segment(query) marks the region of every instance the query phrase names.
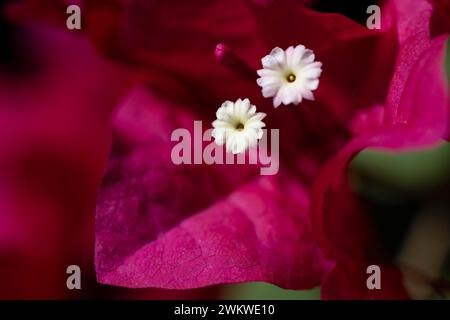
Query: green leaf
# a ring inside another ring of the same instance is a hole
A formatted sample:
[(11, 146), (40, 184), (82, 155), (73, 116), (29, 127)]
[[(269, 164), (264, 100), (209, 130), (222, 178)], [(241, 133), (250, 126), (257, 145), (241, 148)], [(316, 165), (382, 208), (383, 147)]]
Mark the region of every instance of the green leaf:
[(229, 285), (225, 285), (224, 288), (223, 299), (232, 300), (304, 300), (311, 300), (320, 299), (320, 289), (319, 287), (309, 290), (291, 290), (283, 289), (271, 284), (259, 282), (246, 283)]
[(407, 152), (389, 152), (370, 149), (362, 152), (353, 160), (350, 166), (350, 172), (372, 177), (381, 182), (399, 187), (406, 190), (422, 190), (443, 184), (449, 179), (450, 173), (450, 143), (446, 142), (442, 142), (438, 146), (422, 150)]

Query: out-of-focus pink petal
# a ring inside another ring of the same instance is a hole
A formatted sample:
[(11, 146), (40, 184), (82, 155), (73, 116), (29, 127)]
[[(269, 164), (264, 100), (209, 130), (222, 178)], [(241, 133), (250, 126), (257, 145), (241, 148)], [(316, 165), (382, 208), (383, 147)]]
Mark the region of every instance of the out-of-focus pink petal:
[[(76, 35), (31, 25), (23, 26), (21, 41), (26, 41), (30, 49), (22, 55), (32, 54), (34, 68), (17, 74), (12, 70), (0, 73), (0, 286), (0, 298), (9, 299), (129, 298), (152, 299), (164, 298), (175, 299), (202, 298), (214, 296), (216, 288), (184, 292), (161, 290), (129, 290), (104, 286), (96, 283), (93, 257), (94, 247), (94, 223), (95, 199), (99, 182), (110, 147), (111, 131), (109, 119), (118, 98), (128, 86), (125, 75), (95, 52), (88, 41)], [(82, 290), (68, 290), (66, 286), (66, 267), (74, 263), (81, 267)]]
[[(23, 40), (30, 41), (36, 68), (16, 75), (13, 71), (0, 73), (0, 219), (2, 226), (0, 250), (0, 282), (2, 286), (1, 296), (5, 298), (45, 298), (68, 297), (77, 293), (67, 291), (65, 269), (72, 263), (77, 263), (89, 274), (87, 264), (91, 257), (85, 253), (89, 245), (89, 237), (80, 237), (93, 222), (87, 213), (94, 208), (96, 190), (110, 143), (110, 129), (107, 121), (119, 94), (126, 86), (119, 71), (94, 54), (89, 43), (73, 35), (69, 35), (36, 26), (23, 28)], [(37, 38), (39, 43), (32, 42)]]
[(385, 110), (383, 105), (376, 105), (371, 108), (359, 111), (355, 115), (349, 123), (349, 128), (354, 135), (362, 134), (366, 134), (371, 131), (378, 130), (383, 123), (384, 119), (384, 114)]
[(169, 140), (171, 131), (177, 127), (192, 128), (192, 116), (143, 90), (136, 90), (122, 104), (115, 117), (116, 143), (100, 193), (97, 211), (96, 267), (99, 282), (129, 287), (159, 287), (183, 289), (221, 283), (249, 281), (266, 281), (290, 288), (308, 288), (318, 285), (329, 266), (312, 240), (307, 214), (308, 202), (307, 190), (286, 175), (266, 177), (260, 177), (256, 167), (241, 165), (174, 165), (170, 158), (171, 149), (176, 143)]
[[(410, 0), (390, 1), (388, 5), (394, 7), (397, 14), (397, 27), (400, 46), (400, 50), (393, 78), (391, 81), (386, 103), (385, 123), (392, 125), (406, 125), (432, 128), (434, 125), (436, 131), (443, 130), (443, 125), (447, 126), (448, 118), (448, 103), (441, 101), (447, 98), (447, 86), (443, 69), (443, 60), (444, 50), (440, 51), (446, 39), (445, 35), (434, 38), (430, 25), (433, 14), (433, 6), (431, 1), (416, 0), (412, 6)], [(414, 100), (420, 98), (420, 102)], [(424, 107), (426, 105), (432, 108)]]
[[(432, 145), (447, 137), (448, 131), (448, 91), (444, 84), (443, 63), (446, 36), (441, 36), (432, 41), (431, 45), (420, 57), (411, 70), (405, 88), (398, 88), (401, 97), (400, 102), (400, 108), (403, 112), (404, 122), (381, 126), (375, 130), (359, 135), (349, 143), (332, 159), (326, 164), (315, 183), (312, 202), (313, 206), (312, 216), (315, 228), (315, 233), (327, 255), (336, 259), (356, 259), (363, 260), (378, 259), (380, 251), (377, 245), (378, 241), (373, 234), (370, 219), (364, 210), (360, 210), (356, 197), (349, 194), (346, 174), (347, 165), (355, 155), (365, 148), (375, 148), (399, 150), (417, 148)], [(346, 195), (350, 197), (349, 201), (340, 201)]]
[(430, 21), (433, 11), (433, 7), (430, 1), (426, 0), (389, 0), (385, 6), (394, 12), (396, 16), (395, 21), (399, 41), (402, 46), (410, 37), (417, 35), (419, 33), (423, 33), (424, 39), (428, 39), (427, 43), (431, 37), (430, 26)]
[(400, 127), (404, 127), (416, 134), (421, 134), (432, 139), (446, 138), (448, 132), (449, 120), (449, 102), (448, 87), (444, 71), (445, 46), (448, 36), (444, 35), (436, 38), (429, 44), (424, 42), (421, 33), (408, 39), (401, 51), (396, 69), (389, 93), (386, 111), (386, 124)]

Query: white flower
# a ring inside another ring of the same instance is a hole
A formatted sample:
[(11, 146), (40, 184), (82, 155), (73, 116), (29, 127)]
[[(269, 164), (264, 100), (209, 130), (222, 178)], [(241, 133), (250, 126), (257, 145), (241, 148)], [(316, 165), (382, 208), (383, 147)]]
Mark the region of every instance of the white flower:
[(255, 105), (251, 105), (249, 99), (240, 100), (239, 98), (236, 102), (225, 101), (217, 111), (216, 114), (217, 119), (211, 124), (214, 128), (211, 135), (214, 137), (216, 144), (221, 145), (226, 144), (226, 151), (234, 154), (246, 152), (248, 147), (256, 147), (258, 140), (263, 136), (263, 127), (266, 125), (261, 121), (267, 114), (259, 112), (257, 114)]
[(264, 97), (274, 97), (273, 101), (274, 107), (278, 107), (282, 103), (286, 105), (292, 103), (296, 105), (300, 103), (303, 98), (309, 100), (315, 100), (312, 91), (318, 88), (322, 64), (321, 62), (315, 62), (315, 56), (312, 50), (305, 48), (302, 44), (295, 47), (291, 46), (285, 50), (277, 47), (272, 50), (270, 54), (262, 58), (263, 69), (256, 71), (260, 77), (257, 80), (257, 84), (262, 87), (262, 93)]

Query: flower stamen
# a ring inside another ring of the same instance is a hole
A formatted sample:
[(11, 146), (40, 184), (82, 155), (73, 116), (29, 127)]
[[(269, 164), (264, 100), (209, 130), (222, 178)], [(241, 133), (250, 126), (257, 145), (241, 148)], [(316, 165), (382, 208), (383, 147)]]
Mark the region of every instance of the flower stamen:
[(296, 79), (296, 78), (295, 74), (291, 73), (286, 77), (286, 79), (289, 83), (293, 83)]
[(236, 130), (241, 131), (245, 128), (244, 125), (244, 123), (243, 125), (240, 121), (238, 124), (237, 122), (236, 129)]

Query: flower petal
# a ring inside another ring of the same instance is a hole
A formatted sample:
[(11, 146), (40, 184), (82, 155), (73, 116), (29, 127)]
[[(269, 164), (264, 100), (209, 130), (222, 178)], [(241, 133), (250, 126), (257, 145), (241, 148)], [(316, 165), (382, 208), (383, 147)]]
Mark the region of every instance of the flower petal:
[(100, 193), (97, 211), (96, 265), (98, 280), (102, 283), (130, 287), (158, 287), (184, 289), (214, 284), (247, 281), (266, 281), (288, 288), (310, 288), (319, 284), (329, 266), (312, 240), (307, 216), (308, 198), (306, 190), (284, 174), (275, 176), (257, 176), (257, 167), (225, 165), (174, 165), (169, 158), (172, 145), (168, 139), (171, 129), (181, 126), (188, 127), (189, 115), (156, 100), (140, 89), (125, 101), (115, 117), (116, 143)]

